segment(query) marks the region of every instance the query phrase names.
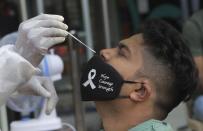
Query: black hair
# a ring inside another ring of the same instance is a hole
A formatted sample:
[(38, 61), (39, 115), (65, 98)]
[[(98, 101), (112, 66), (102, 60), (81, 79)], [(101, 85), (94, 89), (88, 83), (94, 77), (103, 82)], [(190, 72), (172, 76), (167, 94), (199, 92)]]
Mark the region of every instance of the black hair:
[[(156, 99), (155, 106), (165, 113), (164, 118), (166, 117), (168, 113), (182, 101), (187, 101), (192, 95), (196, 88), (198, 84), (198, 72), (191, 53), (189, 49), (185, 44), (185, 41), (180, 33), (174, 28), (170, 25), (164, 21), (157, 19), (153, 19), (145, 21), (141, 28), (141, 33), (143, 34), (144, 44), (143, 44), (149, 54), (159, 63), (157, 67), (164, 67), (159, 69), (155, 71), (157, 80), (155, 83), (163, 83), (161, 84), (157, 85), (156, 89), (157, 93), (157, 97)], [(151, 65), (152, 71), (155, 67)], [(147, 59), (144, 60), (147, 61)]]

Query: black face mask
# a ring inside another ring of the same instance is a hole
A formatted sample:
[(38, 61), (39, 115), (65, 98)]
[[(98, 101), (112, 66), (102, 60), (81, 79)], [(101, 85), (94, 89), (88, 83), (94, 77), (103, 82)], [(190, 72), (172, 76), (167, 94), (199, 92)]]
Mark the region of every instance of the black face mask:
[(119, 96), (120, 91), (123, 84), (124, 83), (134, 84), (139, 82), (129, 81), (127, 81), (123, 80), (122, 76), (110, 65), (105, 63), (99, 56), (94, 56), (88, 63), (82, 75), (80, 83), (81, 92), (82, 100), (85, 101), (95, 101), (112, 100), (118, 98), (128, 98), (128, 96)]

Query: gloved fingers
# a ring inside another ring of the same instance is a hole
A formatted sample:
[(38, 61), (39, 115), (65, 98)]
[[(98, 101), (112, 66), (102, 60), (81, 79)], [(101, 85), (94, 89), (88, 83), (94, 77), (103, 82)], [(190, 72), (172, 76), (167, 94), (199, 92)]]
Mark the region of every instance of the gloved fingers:
[(51, 47), (57, 44), (59, 44), (65, 41), (65, 37), (45, 37), (47, 38), (43, 38), (41, 42), (42, 45), (43, 43), (43, 47)]
[(43, 72), (38, 68), (35, 68), (34, 73), (34, 75), (39, 75)]
[(54, 109), (55, 108), (58, 101), (58, 97), (56, 96), (52, 96), (49, 98), (47, 98), (46, 112), (46, 114), (50, 114)]
[(42, 86), (39, 82), (36, 82), (32, 84), (33, 85), (29, 87), (38, 95), (45, 97), (47, 97), (47, 98), (51, 96), (51, 93)]
[(51, 27), (60, 29), (65, 30), (69, 29), (68, 28), (68, 26), (62, 22), (55, 20), (39, 20), (38, 23), (36, 23), (35, 27), (34, 25), (35, 28), (40, 27), (49, 27), (50, 28)]
[[(68, 34), (68, 32), (64, 30), (56, 28), (45, 28), (41, 27), (41, 28), (32, 29), (28, 34), (28, 37), (30, 40), (35, 39), (39, 40), (40, 37), (66, 37)], [(38, 44), (40, 44), (39, 42)]]
[[(28, 33), (28, 37), (31, 42), (37, 44), (35, 45), (40, 45), (40, 46), (44, 44), (44, 42), (41, 38), (45, 39), (42, 37), (66, 37), (68, 34), (68, 32), (64, 30), (55, 28), (46, 28), (42, 27), (40, 28), (33, 29)], [(40, 39), (42, 40), (39, 40)]]
[(29, 22), (35, 20), (53, 20), (62, 21), (60, 22), (64, 21), (64, 17), (59, 15), (46, 14), (42, 14), (40, 15), (39, 15), (28, 20), (26, 21)]
[[(55, 28), (65, 30), (69, 29), (67, 28), (69, 27), (65, 24), (59, 21), (55, 20), (34, 20), (36, 21), (25, 22), (19, 25), (21, 26), (19, 26), (20, 30), (22, 30), (24, 32), (31, 33), (29, 32), (33, 33), (33, 30), (36, 29), (40, 30), (42, 27), (42, 29), (45, 28)], [(37, 32), (34, 33), (37, 34)]]
[(42, 85), (43, 87), (44, 85), (44, 88), (47, 88), (45, 89), (51, 93), (51, 96), (57, 96), (55, 88), (53, 83), (49, 77), (40, 77), (40, 78)]
[(28, 81), (28, 82), (21, 87), (17, 89), (18, 92), (22, 94), (31, 95), (38, 95), (46, 97), (50, 97), (51, 95), (51, 93), (43, 87), (41, 86), (44, 86), (40, 83), (42, 82), (38, 77), (34, 76)]
[(46, 99), (48, 99), (47, 102), (46, 109), (46, 113), (49, 114), (52, 112), (56, 105), (58, 101), (58, 97), (54, 86), (52, 81), (51, 80), (46, 78), (47, 79), (44, 79), (43, 85), (51, 94), (52, 95), (48, 98)]
[(45, 32), (42, 32), (43, 36), (48, 37), (66, 37), (68, 34), (68, 32), (64, 30), (55, 28), (47, 28), (43, 31)]
[(46, 114), (49, 114), (47, 115), (51, 114), (51, 113), (55, 108), (58, 101), (58, 97), (56, 98), (51, 97), (49, 98), (45, 98), (47, 99), (46, 110)]
[(53, 15), (43, 14), (41, 15), (40, 15), (25, 21), (20, 24), (19, 29), (25, 31), (25, 32), (28, 31), (37, 25), (39, 25), (37, 24), (41, 22), (39, 21), (46, 20), (50, 21), (54, 20), (62, 23), (64, 19), (63, 17), (58, 15)]

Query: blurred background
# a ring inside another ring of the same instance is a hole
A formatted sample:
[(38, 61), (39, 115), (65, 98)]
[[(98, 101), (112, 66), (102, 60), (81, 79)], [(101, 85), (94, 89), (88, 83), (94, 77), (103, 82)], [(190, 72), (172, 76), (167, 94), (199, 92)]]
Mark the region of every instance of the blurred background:
[[(98, 52), (102, 49), (116, 46), (119, 41), (137, 32), (141, 23), (145, 20), (151, 18), (160, 18), (165, 20), (171, 24), (181, 32), (185, 21), (188, 20), (191, 15), (203, 8), (203, 1), (199, 0), (122, 0), (0, 0), (0, 38), (1, 38), (10, 33), (17, 31), (20, 22), (42, 13), (63, 15), (65, 19), (65, 23), (69, 26), (69, 30), (76, 36), (89, 46)], [(78, 95), (80, 91), (78, 86), (79, 82), (80, 74), (84, 65), (93, 54), (88, 50), (70, 38), (67, 42), (54, 47), (54, 52), (62, 59), (64, 66), (62, 78), (54, 83), (59, 97), (59, 101), (56, 108), (57, 115), (59, 116), (64, 123), (68, 123), (74, 126), (79, 131), (98, 131), (101, 126), (101, 122), (99, 116), (98, 116), (93, 102), (81, 102)], [(172, 113), (166, 121), (169, 121), (177, 131), (195, 130), (199, 131), (203, 131), (201, 119), (196, 118), (193, 113), (194, 101), (196, 97), (201, 95), (201, 88), (195, 98), (190, 103), (182, 103), (179, 108)], [(21, 120), (21, 114), (7, 107), (4, 110), (1, 114), (1, 126), (5, 131), (10, 130), (10, 125), (12, 121)], [(36, 111), (29, 114), (30, 119), (36, 117)]]

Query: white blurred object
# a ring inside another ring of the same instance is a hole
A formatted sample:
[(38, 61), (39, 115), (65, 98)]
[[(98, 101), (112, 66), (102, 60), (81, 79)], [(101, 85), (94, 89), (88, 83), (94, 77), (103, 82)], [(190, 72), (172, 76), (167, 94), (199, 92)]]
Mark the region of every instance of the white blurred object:
[(198, 99), (195, 100), (193, 109), (194, 117), (198, 120), (203, 121), (203, 95), (200, 96), (196, 98)]
[[(58, 100), (58, 98), (54, 88), (53, 81), (60, 80), (61, 78), (61, 74), (63, 70), (63, 63), (59, 56), (53, 54), (49, 55), (48, 54), (48, 59), (46, 61), (46, 66), (42, 67), (41, 70), (45, 70), (44, 75), (48, 77), (41, 76), (34, 76), (25, 84), (18, 89), (9, 99), (7, 103), (7, 106), (11, 109), (15, 111), (20, 112), (23, 119), (28, 119), (27, 116), (38, 108), (42, 100), (42, 98), (37, 96), (29, 96), (32, 95), (41, 95), (45, 97), (46, 97), (46, 91), (48, 91), (51, 95), (47, 102), (43, 104), (43, 110), (41, 111), (41, 115), (36, 119), (19, 121), (13, 122), (11, 123), (11, 127), (13, 131), (22, 131), (27, 128), (25, 127), (29, 127), (29, 130), (38, 131), (42, 129), (48, 129), (46, 130), (52, 129), (50, 130), (60, 129), (62, 126), (61, 119), (56, 116), (56, 112), (55, 110), (48, 116), (46, 116), (45, 109), (46, 106), (46, 112), (51, 112), (52, 110), (55, 106)], [(17, 38), (17, 32), (9, 34), (0, 40), (0, 46), (5, 46), (0, 48), (0, 49), (14, 46), (15, 43)], [(9, 78), (13, 78), (16, 80), (20, 78), (19, 76), (15, 77), (14, 71), (10, 70), (9, 74), (13, 76)], [(25, 66), (20, 67), (24, 70), (24, 72), (29, 74), (30, 70), (28, 71), (25, 70)], [(5, 93), (0, 96), (1, 98), (4, 94), (7, 98), (10, 96)], [(17, 65), (18, 64), (13, 64), (16, 70)], [(52, 79), (52, 81), (48, 78), (49, 77), (53, 78)], [(6, 56), (5, 52), (2, 56)], [(8, 68), (9, 66), (7, 63), (6, 67)], [(7, 131), (3, 127), (3, 131)], [(8, 72), (6, 69), (2, 70)], [(10, 72), (14, 73), (12, 75)], [(2, 123), (7, 120), (4, 120)], [(15, 61), (11, 59), (11, 61)], [(21, 73), (20, 71), (17, 73)], [(15, 86), (13, 87), (17, 87), (19, 86)], [(8, 89), (10, 88), (6, 88), (4, 89)], [(0, 101), (2, 100), (4, 99), (0, 99)], [(56, 62), (57, 64), (54, 63)]]
[(145, 14), (145, 13), (149, 12), (149, 0), (139, 0), (137, 1), (138, 7), (138, 9), (141, 14)]
[(170, 112), (165, 120), (166, 122), (171, 124), (172, 128), (176, 131), (181, 131), (181, 129), (183, 130), (184, 128), (184, 131), (191, 131), (188, 126), (188, 121), (189, 115), (188, 117), (188, 112), (186, 104), (187, 103), (181, 102), (179, 105)]
[[(16, 121), (11, 123), (11, 131), (43, 131), (58, 130), (62, 128), (62, 122), (60, 118), (58, 116), (57, 118), (56, 110), (52, 111), (53, 112), (49, 115), (46, 114), (46, 106), (47, 101), (44, 101), (42, 109), (40, 114), (38, 118), (24, 121)], [(52, 81), (56, 81), (61, 79), (64, 65), (63, 67), (63, 62), (59, 56), (54, 54), (54, 52), (55, 51), (51, 50), (51, 54), (47, 54), (44, 58), (39, 66), (42, 71), (44, 76), (50, 77)]]
[(52, 111), (52, 112), (50, 115), (46, 115), (45, 110), (46, 100), (45, 103), (44, 102), (43, 107), (41, 111), (40, 116), (36, 119), (27, 120), (23, 121), (15, 121), (11, 123), (11, 131), (44, 131), (57, 130), (62, 128), (62, 122), (60, 118), (56, 116), (56, 110)]
[(27, 61), (19, 55), (13, 52), (12, 49), (13, 45), (6, 45), (0, 48), (0, 62), (1, 60), (0, 69), (0, 92), (0, 106), (6, 103), (6, 102), (11, 94), (15, 92), (15, 91), (19, 89), (19, 85), (20, 86), (24, 84), (31, 79), (32, 76), (38, 73), (39, 73), (39, 69), (38, 69), (33, 66)]
[(18, 33), (19, 32), (13, 32), (9, 34), (8, 34), (2, 38), (1, 37), (0, 43), (0, 47), (4, 46), (5, 45), (14, 45), (17, 39)]
[(52, 81), (56, 81), (62, 79), (62, 74), (64, 67), (62, 59), (58, 56), (59, 55), (54, 54), (54, 50), (52, 49), (50, 50), (51, 54), (47, 54), (42, 61), (39, 66), (39, 67), (42, 71), (45, 76), (49, 76), (50, 77)]
[[(18, 107), (14, 106), (15, 108), (13, 108), (13, 101), (20, 103), (15, 105), (25, 106), (26, 104), (27, 102), (26, 101), (30, 101), (32, 102), (29, 103), (33, 103), (32, 100), (31, 99), (32, 96), (29, 96), (29, 99), (31, 100), (27, 100), (24, 102), (25, 103), (21, 103), (22, 100), (20, 99), (28, 98), (27, 94), (28, 95), (36, 95), (42, 96), (48, 99), (47, 107), (46, 112), (49, 113), (54, 109), (56, 104), (58, 100), (57, 94), (56, 93), (55, 88), (52, 81), (47, 77), (35, 75), (36, 76), (32, 76), (32, 78), (26, 83), (17, 88), (17, 89), (12, 95), (12, 99), (7, 101), (9, 107), (10, 105), (12, 109), (16, 111), (16, 109), (25, 109), (25, 107), (21, 108), (17, 108)], [(17, 39), (18, 33), (19, 32), (14, 32), (9, 34), (8, 34), (1, 39), (0, 42), (0, 47), (5, 46), (11, 46), (15, 45)], [(33, 107), (33, 104), (29, 105), (28, 103), (27, 105)], [(25, 112), (29, 113), (30, 112), (24, 111), (21, 110), (21, 112)], [(33, 97), (34, 99), (38, 97), (33, 96)], [(21, 95), (16, 95), (17, 94), (23, 94)], [(29, 108), (28, 108), (26, 109), (31, 109)], [(8, 94), (7, 96), (9, 96)], [(51, 98), (50, 96), (51, 94)], [(15, 93), (15, 96), (14, 94)]]
[(39, 105), (40, 101), (41, 101), (41, 97), (37, 96), (29, 96), (17, 94), (18, 95), (14, 95), (8, 99), (7, 104), (8, 107), (12, 110), (16, 112), (22, 113), (21, 114), (21, 116), (24, 117), (28, 115), (35, 110), (36, 110)]
[(9, 131), (8, 128), (8, 122), (7, 113), (6, 106), (4, 105), (0, 107), (0, 131), (1, 131), (1, 129), (4, 131)]

